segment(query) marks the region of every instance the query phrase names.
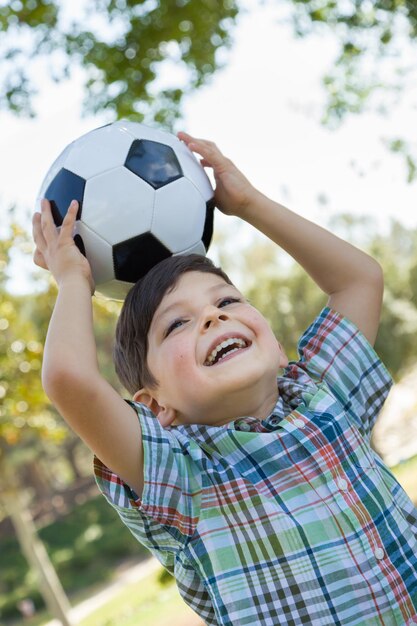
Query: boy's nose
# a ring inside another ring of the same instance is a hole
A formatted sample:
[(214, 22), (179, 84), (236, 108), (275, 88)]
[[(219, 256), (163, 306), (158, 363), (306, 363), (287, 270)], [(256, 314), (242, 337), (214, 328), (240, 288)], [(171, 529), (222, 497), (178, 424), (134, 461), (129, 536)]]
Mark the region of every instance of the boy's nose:
[(203, 314), (202, 321), (202, 329), (205, 330), (209, 329), (212, 325), (223, 321), (227, 321), (229, 318), (225, 311), (214, 306), (210, 306), (205, 309)]

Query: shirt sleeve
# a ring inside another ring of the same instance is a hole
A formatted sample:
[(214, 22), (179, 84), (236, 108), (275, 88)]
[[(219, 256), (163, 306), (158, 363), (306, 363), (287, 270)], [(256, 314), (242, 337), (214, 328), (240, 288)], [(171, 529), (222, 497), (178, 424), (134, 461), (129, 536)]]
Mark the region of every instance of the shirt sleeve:
[(355, 422), (362, 433), (369, 435), (392, 385), (392, 378), (373, 348), (361, 331), (350, 320), (326, 306), (301, 337), (298, 346), (299, 360), (297, 364), (312, 380), (319, 382), (324, 381), (333, 395), (342, 404), (344, 409)]
[(183, 548), (194, 532), (199, 517), (201, 496), (201, 477), (195, 470), (188, 452), (189, 442), (182, 441), (175, 429), (163, 428), (156, 417), (146, 406), (139, 403), (129, 402), (136, 412), (141, 425), (144, 456), (144, 488), (141, 498), (115, 473), (94, 456), (94, 475), (99, 489), (137, 539), (152, 551), (165, 567), (171, 571), (173, 566), (172, 556)]

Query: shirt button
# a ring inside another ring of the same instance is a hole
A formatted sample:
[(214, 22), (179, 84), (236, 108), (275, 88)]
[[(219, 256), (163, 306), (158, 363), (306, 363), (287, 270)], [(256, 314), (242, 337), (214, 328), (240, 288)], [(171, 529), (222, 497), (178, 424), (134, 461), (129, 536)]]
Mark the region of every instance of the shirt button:
[(271, 425), (275, 425), (279, 423), (280, 419), (279, 417), (274, 417), (270, 418), (269, 422)]
[(243, 422), (238, 425), (240, 430), (243, 431), (250, 431), (251, 429), (251, 428), (250, 424), (246, 423), (247, 422)]
[(294, 426), (296, 426), (298, 428), (303, 428), (304, 426), (304, 421), (301, 419), (298, 418), (293, 421)]
[(379, 547), (375, 549), (374, 554), (376, 558), (376, 559), (381, 560), (384, 558), (385, 554), (385, 553), (384, 549)]
[(345, 479), (341, 478), (339, 480), (338, 478), (337, 484), (340, 490), (345, 491), (348, 489), (348, 483)]

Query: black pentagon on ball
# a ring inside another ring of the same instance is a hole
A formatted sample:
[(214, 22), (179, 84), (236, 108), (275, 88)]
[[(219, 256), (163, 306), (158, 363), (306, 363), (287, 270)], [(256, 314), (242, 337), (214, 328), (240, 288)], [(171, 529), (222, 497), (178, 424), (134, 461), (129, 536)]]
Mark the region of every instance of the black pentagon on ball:
[(215, 202), (213, 197), (206, 204), (206, 214), (203, 232), (202, 236), (202, 240), (206, 250), (207, 251), (210, 245), (212, 239), (213, 231), (214, 216)]
[(113, 246), (113, 258), (115, 278), (119, 280), (134, 283), (141, 278), (155, 265), (161, 261), (171, 256), (171, 252), (151, 233), (147, 232)]
[(64, 168), (62, 168), (52, 180), (43, 196), (50, 201), (53, 218), (56, 226), (61, 226), (63, 220), (66, 214), (70, 204), (73, 199), (77, 200), (79, 204), (79, 209), (77, 213), (77, 220), (81, 219), (83, 197), (86, 183), (85, 179)]
[(153, 141), (147, 140), (135, 140), (132, 144), (125, 162), (124, 166), (149, 184), (155, 189), (162, 187), (182, 177), (183, 173), (179, 162), (174, 151), (170, 146)]

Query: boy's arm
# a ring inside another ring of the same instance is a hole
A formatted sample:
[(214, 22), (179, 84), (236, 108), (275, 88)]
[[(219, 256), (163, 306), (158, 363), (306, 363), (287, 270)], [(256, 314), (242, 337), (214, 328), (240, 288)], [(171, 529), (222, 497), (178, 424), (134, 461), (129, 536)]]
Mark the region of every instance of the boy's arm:
[(202, 165), (212, 167), (216, 182), (215, 203), (224, 213), (238, 216), (245, 220), (281, 247), (298, 262), (329, 297), (328, 305), (352, 321), (363, 333), (372, 345), (375, 341), (379, 323), (383, 291), (383, 274), (380, 266), (373, 258), (324, 229), (268, 198), (254, 188), (230, 160), (224, 157), (214, 143), (199, 139), (196, 139), (185, 133), (178, 133), (179, 138), (202, 157)]
[(140, 497), (143, 489), (143, 455), (140, 425), (135, 412), (101, 376), (98, 367), (94, 336), (91, 294), (93, 286), (89, 264), (74, 245), (72, 231), (76, 215), (76, 206), (69, 210), (59, 233), (53, 223), (48, 202), (42, 203), (42, 215), (34, 215), (33, 230), (36, 245), (35, 262), (42, 267), (50, 269), (58, 283), (58, 296), (50, 322), (45, 346), (42, 373), (43, 386), (50, 399), (67, 422), (104, 464), (121, 477)]
[(286, 251), (298, 262), (329, 297), (328, 306), (337, 311), (350, 320), (359, 328), (373, 346), (378, 332), (383, 292), (383, 274), (380, 265), (370, 256), (324, 229), (264, 196), (255, 190), (247, 207), (241, 217), (262, 232)]

